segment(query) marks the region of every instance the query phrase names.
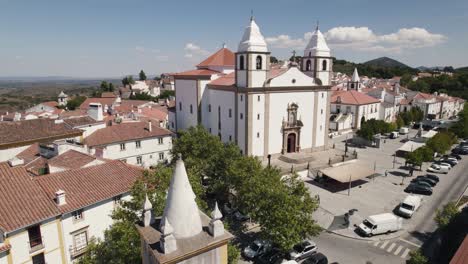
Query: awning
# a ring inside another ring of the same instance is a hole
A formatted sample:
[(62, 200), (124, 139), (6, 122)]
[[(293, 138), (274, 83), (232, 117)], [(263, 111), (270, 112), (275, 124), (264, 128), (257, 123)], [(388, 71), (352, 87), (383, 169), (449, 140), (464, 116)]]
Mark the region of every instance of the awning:
[(432, 130), (429, 131), (423, 135), (422, 136), (422, 137), (427, 139), (431, 138), (437, 134), (439, 132)]
[(334, 167), (331, 167), (320, 170), (322, 174), (342, 183), (346, 183), (350, 181), (354, 181), (365, 178), (371, 176), (375, 174), (374, 170), (370, 168), (368, 164), (353, 162), (355, 163), (350, 163)]
[(411, 152), (425, 145), (425, 143), (423, 143), (412, 141), (408, 141), (398, 149), (398, 151)]

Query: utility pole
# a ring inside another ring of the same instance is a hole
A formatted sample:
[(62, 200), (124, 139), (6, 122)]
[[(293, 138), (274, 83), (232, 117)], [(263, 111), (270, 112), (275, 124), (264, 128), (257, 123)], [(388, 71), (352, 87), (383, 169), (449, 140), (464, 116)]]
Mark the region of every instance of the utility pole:
[(396, 158), (396, 151), (394, 154), (393, 165), (393, 170), (395, 168)]
[(348, 192), (348, 196), (350, 196), (351, 184), (351, 173), (349, 176), (349, 185)]
[(372, 178), (373, 182), (375, 181), (376, 173), (376, 161), (374, 161), (374, 174)]

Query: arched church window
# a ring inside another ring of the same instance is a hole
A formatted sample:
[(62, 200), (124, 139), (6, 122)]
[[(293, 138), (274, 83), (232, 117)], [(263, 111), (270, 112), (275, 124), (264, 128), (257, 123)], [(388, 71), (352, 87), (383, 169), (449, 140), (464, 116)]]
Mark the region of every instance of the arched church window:
[(306, 71), (311, 71), (311, 60), (310, 59), (306, 61)]
[(256, 59), (256, 69), (258, 70), (262, 69), (262, 58), (261, 56), (257, 56)]
[(239, 58), (239, 68), (240, 70), (244, 70), (244, 57), (242, 54)]
[(324, 60), (322, 62), (322, 70), (325, 71), (327, 70), (327, 62), (328, 61)]

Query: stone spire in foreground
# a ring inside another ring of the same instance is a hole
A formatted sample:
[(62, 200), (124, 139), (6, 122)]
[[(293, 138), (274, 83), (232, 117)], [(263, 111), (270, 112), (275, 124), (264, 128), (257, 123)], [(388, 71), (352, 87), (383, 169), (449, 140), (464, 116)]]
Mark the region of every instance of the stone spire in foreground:
[(212, 218), (209, 224), (209, 232), (213, 237), (217, 237), (223, 235), (224, 233), (224, 226), (221, 220), (222, 216), (222, 215), (218, 207), (217, 201), (215, 204), (215, 207), (212, 213)]
[(147, 193), (145, 196), (145, 200), (143, 208), (143, 223), (145, 227), (147, 227), (151, 225), (155, 222), (154, 214), (153, 213), (152, 206), (151, 201), (150, 203)]
[[(165, 207), (162, 219), (166, 219), (164, 222), (169, 221), (173, 229), (173, 234), (176, 239), (187, 238), (195, 236), (202, 232), (202, 224), (198, 207), (195, 200), (196, 197), (189, 182), (184, 163), (180, 157), (177, 161), (170, 184)], [(160, 228), (164, 228), (163, 223), (162, 222)]]
[(176, 239), (173, 234), (174, 230), (169, 221), (167, 218), (163, 218), (161, 222), (161, 225), (160, 230), (162, 234), (160, 242), (161, 242), (161, 248), (164, 254), (167, 254), (177, 250), (177, 246)]

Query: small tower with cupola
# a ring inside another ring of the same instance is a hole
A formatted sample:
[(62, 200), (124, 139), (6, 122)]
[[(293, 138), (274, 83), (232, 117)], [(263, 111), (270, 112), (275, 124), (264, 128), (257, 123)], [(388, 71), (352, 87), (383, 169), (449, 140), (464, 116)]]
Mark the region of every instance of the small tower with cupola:
[(322, 85), (330, 85), (331, 81), (332, 73), (332, 67), (333, 59), (331, 56), (330, 49), (327, 44), (323, 35), (319, 29), (318, 24), (316, 29), (313, 33), (309, 42), (304, 51), (304, 55), (302, 59), (301, 66), (302, 71), (309, 76), (320, 80)]
[(253, 17), (251, 17), (249, 25), (245, 29), (243, 36), (239, 44), (237, 53), (236, 54), (236, 86), (241, 88), (254, 87), (263, 87), (264, 83), (266, 80), (270, 67), (270, 53), (268, 50), (266, 42), (260, 30)]

